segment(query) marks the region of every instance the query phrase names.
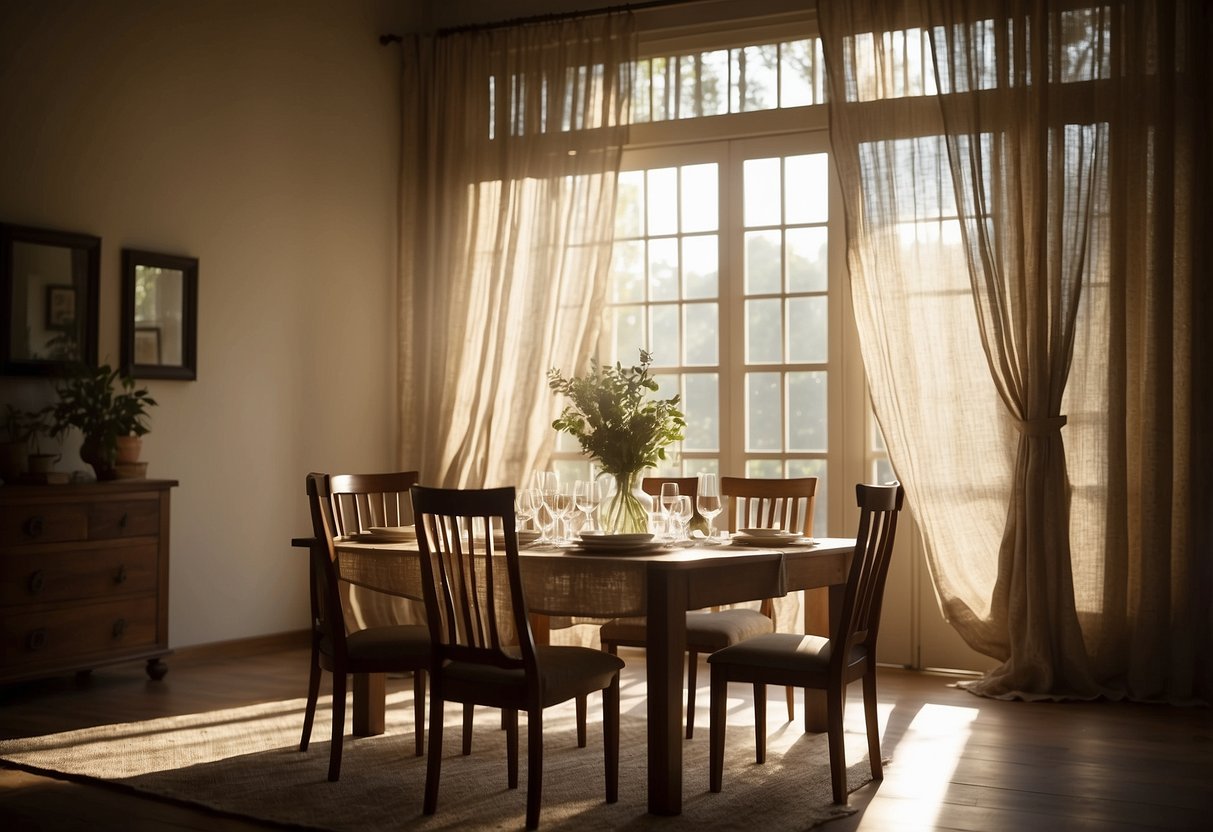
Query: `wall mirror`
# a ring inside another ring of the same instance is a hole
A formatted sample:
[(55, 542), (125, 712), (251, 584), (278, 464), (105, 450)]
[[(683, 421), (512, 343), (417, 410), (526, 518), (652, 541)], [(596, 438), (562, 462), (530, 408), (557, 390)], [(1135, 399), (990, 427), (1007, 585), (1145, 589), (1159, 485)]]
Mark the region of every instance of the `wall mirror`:
[(0, 224), (0, 318), (4, 323), (0, 340), (0, 375), (51, 376), (80, 361), (95, 366), (97, 358), (100, 238), (84, 234)]
[(198, 260), (194, 258), (128, 249), (122, 251), (122, 365), (124, 374), (138, 378), (179, 379), (196, 380), (196, 345)]

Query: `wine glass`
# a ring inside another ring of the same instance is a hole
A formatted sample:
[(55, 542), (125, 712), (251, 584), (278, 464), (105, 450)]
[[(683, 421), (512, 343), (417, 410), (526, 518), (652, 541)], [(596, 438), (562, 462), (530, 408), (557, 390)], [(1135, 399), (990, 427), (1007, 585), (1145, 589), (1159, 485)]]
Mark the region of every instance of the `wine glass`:
[(539, 507), (537, 493), (534, 488), (525, 488), (516, 491), (516, 511), (519, 529), (526, 528), (535, 521), (537, 511)]
[(692, 505), (689, 495), (679, 495), (673, 505), (670, 516), (677, 530), (675, 537), (675, 542), (681, 542), (687, 540), (687, 528), (693, 515)]
[(601, 489), (596, 480), (578, 480), (574, 487), (574, 497), (575, 507), (586, 514), (586, 520), (582, 531), (596, 531), (593, 517), (593, 513), (601, 501)]
[(556, 537), (552, 542), (558, 544), (566, 544), (570, 542), (568, 525), (574, 508), (574, 497), (567, 485), (562, 487), (558, 485), (554, 491), (549, 491), (546, 499), (555, 518), (557, 526)]
[(705, 517), (708, 523), (707, 543), (715, 543), (714, 517), (721, 512), (722, 506), (717, 475), (713, 473), (699, 473), (698, 478), (696, 506), (700, 514)]
[(671, 482), (661, 483), (659, 499), (659, 506), (664, 519), (666, 529), (668, 534), (670, 530), (670, 520), (671, 512), (679, 496), (679, 488), (677, 483)]

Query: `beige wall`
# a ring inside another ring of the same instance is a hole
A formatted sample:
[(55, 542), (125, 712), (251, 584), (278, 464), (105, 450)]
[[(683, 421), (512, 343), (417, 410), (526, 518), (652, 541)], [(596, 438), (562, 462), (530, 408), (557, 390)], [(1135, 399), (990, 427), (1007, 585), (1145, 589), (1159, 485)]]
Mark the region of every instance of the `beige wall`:
[[(376, 36), (416, 25), (413, 4), (388, 0), (105, 0), (0, 0), (0, 221), (89, 233), (102, 238), (100, 357), (115, 363), (119, 356), (119, 252), (124, 246), (195, 256), (200, 260), (198, 381), (149, 381), (158, 403), (143, 450), (152, 475), (181, 481), (173, 495), (170, 642), (175, 647), (305, 628), (307, 616), (305, 555), (289, 546), (290, 537), (309, 532), (302, 480), (309, 469), (385, 470), (394, 466), (394, 289), (399, 47), (380, 47)], [(0, 401), (32, 406), (50, 399), (46, 381), (0, 379)], [(81, 468), (72, 439), (60, 468)]]

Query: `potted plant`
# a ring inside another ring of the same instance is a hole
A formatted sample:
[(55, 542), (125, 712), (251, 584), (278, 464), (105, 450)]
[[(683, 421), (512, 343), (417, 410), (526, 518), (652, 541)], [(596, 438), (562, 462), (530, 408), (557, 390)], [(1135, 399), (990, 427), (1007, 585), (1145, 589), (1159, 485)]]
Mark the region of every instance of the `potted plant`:
[(685, 418), (677, 406), (681, 396), (648, 401), (647, 395), (660, 389), (648, 372), (653, 358), (646, 350), (640, 350), (640, 365), (625, 368), (620, 364), (602, 366), (592, 359), (590, 371), (585, 377), (566, 378), (555, 368), (548, 370), (549, 388), (566, 397), (566, 407), (552, 425), (556, 430), (567, 432), (577, 439), (584, 454), (598, 462), (603, 474), (615, 478), (615, 491), (607, 501), (603, 524), (610, 533), (643, 532), (647, 530), (650, 499), (640, 488), (640, 473), (666, 458), (665, 447), (684, 438)]
[(85, 437), (80, 450), (81, 460), (92, 466), (99, 480), (113, 479), (118, 476), (119, 446), (128, 437), (138, 438), (148, 433), (147, 408), (157, 404), (145, 388), (137, 388), (133, 378), (122, 376), (119, 370), (106, 365), (96, 367), (78, 366), (55, 385), (59, 400), (49, 407), (53, 433), (61, 436), (72, 428), (78, 429)]

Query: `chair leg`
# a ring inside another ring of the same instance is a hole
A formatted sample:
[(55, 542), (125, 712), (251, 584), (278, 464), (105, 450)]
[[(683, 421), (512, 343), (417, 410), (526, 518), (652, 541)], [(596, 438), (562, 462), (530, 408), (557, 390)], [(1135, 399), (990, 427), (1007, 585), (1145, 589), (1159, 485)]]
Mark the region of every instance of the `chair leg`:
[(693, 738), (695, 714), (698, 654), (692, 651), (688, 653), (687, 688), (687, 707), (685, 736), (688, 740)]
[(603, 692), (604, 761), (606, 780), (606, 803), (611, 804), (618, 802), (620, 723), (620, 685), (619, 674), (615, 673), (611, 683)]
[(432, 815), (436, 812), (442, 758), (443, 720), (443, 701), (441, 688), (431, 683), (430, 696), (430, 733), (423, 807), (423, 814)]
[(511, 789), (518, 789), (518, 760), (519, 752), (518, 713), (515, 709), (502, 709), (502, 716), (506, 733), (507, 751), (507, 787)]
[(426, 671), (422, 669), (415, 669), (413, 673), (413, 682), (415, 729), (415, 756), (422, 756), (424, 752), (425, 717)]
[(313, 644), (311, 669), (309, 679), (307, 703), (300, 745), (300, 752), (307, 751), (313, 726), (322, 672), (319, 663), (317, 646)]
[(794, 723), (795, 719), (795, 698), (796, 688), (792, 686), (786, 686), (785, 690), (786, 694), (786, 698), (788, 718), (788, 723)]
[(543, 717), (542, 708), (528, 709), (528, 788), (527, 795), (526, 828), (531, 830), (538, 829), (542, 790), (543, 756)]
[(344, 671), (333, 672), (332, 733), (328, 781), (338, 781), (340, 773), (344, 727), (347, 675)]
[(874, 665), (869, 665), (868, 670), (863, 677), (863, 689), (867, 736), (868, 740), (870, 765), (873, 779), (878, 781), (883, 779), (883, 775), (877, 712), (876, 677)]
[(576, 711), (577, 743), (579, 748), (585, 748), (587, 745), (587, 696), (583, 694), (576, 697)]
[(846, 693), (845, 685), (832, 683), (827, 692), (827, 728), (834, 803), (843, 805), (847, 804), (847, 782), (843, 725), (844, 721), (844, 704)]
[(473, 718), (474, 706), (465, 702), (463, 709), (462, 738), (462, 755), (469, 756), (472, 750)]
[(725, 744), (727, 689), (728, 681), (723, 669), (713, 665), (710, 672), (709, 741), (709, 787), (711, 792), (720, 792), (722, 788), (723, 757)]
[(766, 712), (767, 708), (765, 684), (755, 682), (753, 686), (754, 709), (755, 715), (755, 755), (756, 763), (761, 764), (765, 762), (766, 748)]

